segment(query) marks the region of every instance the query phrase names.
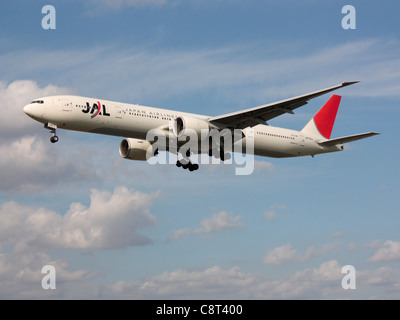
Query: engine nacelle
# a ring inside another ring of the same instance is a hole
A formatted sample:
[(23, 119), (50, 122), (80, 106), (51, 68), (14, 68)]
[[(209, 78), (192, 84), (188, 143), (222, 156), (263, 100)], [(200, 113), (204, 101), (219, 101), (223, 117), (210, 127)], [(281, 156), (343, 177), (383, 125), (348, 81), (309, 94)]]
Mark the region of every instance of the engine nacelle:
[(122, 157), (126, 159), (135, 160), (139, 160), (143, 161), (147, 160), (154, 155), (152, 146), (149, 141), (145, 140), (136, 139), (130, 138), (126, 138), (121, 141), (119, 148), (119, 152)]
[[(183, 116), (180, 116), (174, 119), (173, 128), (173, 134), (177, 137), (179, 137), (185, 134), (185, 130), (194, 130), (196, 133), (199, 139), (201, 138), (201, 130), (209, 130), (210, 128), (209, 123), (205, 120), (199, 119), (199, 118)], [(186, 133), (190, 134), (189, 132)]]

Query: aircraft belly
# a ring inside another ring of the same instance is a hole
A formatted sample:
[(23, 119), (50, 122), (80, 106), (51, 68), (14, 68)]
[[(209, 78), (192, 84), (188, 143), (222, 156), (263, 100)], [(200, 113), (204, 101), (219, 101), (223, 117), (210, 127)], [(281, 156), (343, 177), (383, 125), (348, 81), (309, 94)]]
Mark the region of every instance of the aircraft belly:
[(154, 128), (153, 124), (148, 125), (145, 120), (141, 122), (131, 119), (113, 119), (109, 125), (99, 125), (94, 128), (90, 130), (90, 132), (110, 135), (131, 138), (141, 139), (145, 140), (148, 131)]
[(263, 156), (277, 158), (279, 158), (292, 157), (297, 155), (291, 151), (290, 148), (285, 148), (281, 146), (271, 145), (265, 145), (262, 147), (255, 147), (254, 152), (255, 155), (259, 156)]
[(133, 138), (145, 140), (146, 138), (146, 133), (140, 131), (134, 128), (127, 129), (119, 128), (101, 127), (89, 131), (89, 132), (98, 134), (102, 134), (116, 136), (129, 138)]
[(283, 142), (278, 139), (274, 138), (266, 138), (256, 138), (254, 148), (254, 154), (258, 156), (263, 156), (277, 158), (293, 157), (296, 156), (296, 150), (298, 146), (285, 141)]

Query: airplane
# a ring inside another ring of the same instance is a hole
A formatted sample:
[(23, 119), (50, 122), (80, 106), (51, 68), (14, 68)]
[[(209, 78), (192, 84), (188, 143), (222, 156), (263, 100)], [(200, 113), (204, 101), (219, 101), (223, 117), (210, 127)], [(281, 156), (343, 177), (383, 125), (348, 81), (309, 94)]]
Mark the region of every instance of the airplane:
[[(232, 149), (232, 143), (243, 142), (242, 149), (238, 149), (244, 154), (251, 153), (258, 156), (279, 158), (307, 156), (340, 151), (344, 149), (343, 144), (380, 134), (374, 131), (331, 139), (331, 134), (341, 99), (340, 95), (333, 95), (304, 127), (298, 131), (268, 125), (267, 121), (286, 113), (294, 114), (294, 110), (307, 104), (312, 99), (341, 88), (357, 83), (359, 81), (353, 81), (288, 99), (218, 116), (210, 116), (125, 103), (71, 95), (50, 96), (34, 99), (22, 109), (28, 116), (41, 123), (53, 134), (50, 140), (53, 144), (59, 140), (55, 130), (63, 129), (123, 137), (119, 147), (120, 154), (123, 158), (133, 160), (146, 160), (162, 151), (179, 154), (184, 158), (176, 160), (176, 166), (193, 171), (198, 169), (199, 165), (190, 161), (189, 157), (194, 154), (206, 153), (223, 161), (230, 159), (230, 154), (224, 152)], [(192, 149), (180, 150), (190, 132), (197, 134), (197, 144), (207, 140), (206, 148), (199, 150)], [(147, 140), (148, 132), (155, 129), (164, 134), (165, 148), (154, 148), (156, 139)], [(229, 146), (223, 138), (216, 142), (212, 138), (211, 132), (223, 132), (234, 137)], [(253, 148), (249, 151), (245, 147), (248, 137), (253, 139)], [(176, 146), (171, 142), (179, 140)]]

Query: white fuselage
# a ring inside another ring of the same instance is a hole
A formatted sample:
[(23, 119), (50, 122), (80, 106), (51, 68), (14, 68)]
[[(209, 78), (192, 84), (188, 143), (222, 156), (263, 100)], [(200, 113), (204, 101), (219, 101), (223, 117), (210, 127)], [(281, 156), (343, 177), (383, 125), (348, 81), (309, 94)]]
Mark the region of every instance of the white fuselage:
[[(125, 103), (77, 96), (53, 96), (38, 99), (24, 107), (24, 111), (31, 117), (40, 122), (63, 129), (110, 135), (145, 140), (148, 132), (153, 129), (160, 128), (168, 132), (172, 121), (178, 117), (191, 117), (208, 121), (211, 117), (207, 116)], [(254, 154), (259, 156), (276, 157), (291, 157), (311, 155), (330, 152), (341, 151), (343, 146), (322, 146), (318, 144), (320, 138), (306, 135), (302, 132), (260, 124), (250, 128), (243, 129), (244, 135), (254, 135)], [(99, 111), (98, 105), (102, 106)]]

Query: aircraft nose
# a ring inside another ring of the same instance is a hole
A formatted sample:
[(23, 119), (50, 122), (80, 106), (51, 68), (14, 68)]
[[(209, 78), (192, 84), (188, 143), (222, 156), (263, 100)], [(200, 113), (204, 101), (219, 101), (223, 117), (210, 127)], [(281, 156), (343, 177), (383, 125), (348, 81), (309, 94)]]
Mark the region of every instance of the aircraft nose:
[(44, 111), (43, 106), (42, 104), (34, 104), (30, 103), (23, 108), (24, 113), (28, 115), (30, 117), (36, 120), (42, 119)]
[(28, 115), (29, 116), (31, 115), (33, 110), (33, 106), (30, 104), (26, 105), (23, 109), (24, 113)]

